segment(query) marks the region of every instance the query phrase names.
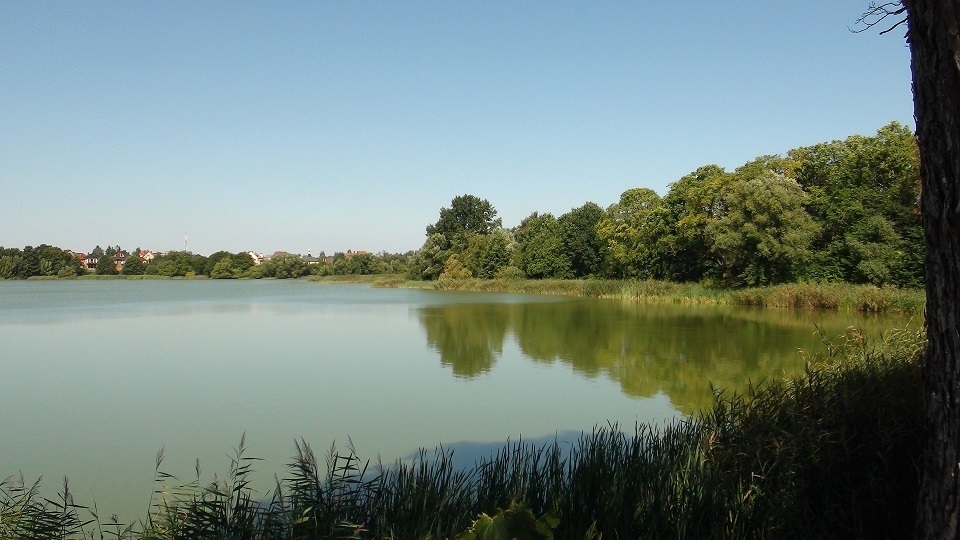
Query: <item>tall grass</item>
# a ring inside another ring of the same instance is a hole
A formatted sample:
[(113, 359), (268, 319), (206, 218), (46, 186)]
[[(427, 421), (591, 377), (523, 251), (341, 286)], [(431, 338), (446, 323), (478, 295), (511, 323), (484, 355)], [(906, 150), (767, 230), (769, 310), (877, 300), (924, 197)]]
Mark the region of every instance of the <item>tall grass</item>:
[(854, 330), (843, 341), (827, 343), (826, 352), (812, 358), (804, 376), (756, 385), (740, 395), (717, 391), (714, 406), (694, 417), (662, 426), (638, 425), (627, 431), (613, 425), (599, 427), (570, 443), (509, 443), (470, 466), (455, 463), (452, 449), (422, 450), (412, 459), (387, 465), (362, 461), (351, 445), (319, 458), (305, 441), (299, 441), (287, 475), (270, 494), (256, 495), (249, 485), (256, 459), (246, 456), (243, 438), (232, 456), (226, 477), (201, 485), (198, 465), (195, 478), (185, 483), (162, 471), (162, 451), (157, 458), (156, 489), (147, 518), (136, 527), (100, 523), (81, 520), (85, 508), (74, 504), (66, 483), (55, 502), (40, 498), (38, 485), (8, 478), (0, 491), (0, 539), (108, 537), (160, 540), (172, 539), (451, 538), (471, 525), (472, 517), (520, 502), (537, 515), (557, 516), (560, 521), (553, 533), (559, 539), (640, 538), (901, 538), (911, 535), (918, 484), (922, 392), (918, 370), (924, 335), (915, 331), (892, 332), (873, 343)]
[(653, 280), (605, 280), (591, 279), (583, 280), (475, 279), (430, 281), (402, 281), (395, 278), (378, 283), (374, 281), (373, 286), (485, 292), (495, 292), (576, 296), (580, 297), (625, 299), (651, 303), (668, 303), (714, 305), (735, 305), (803, 309), (829, 309), (868, 312), (885, 312), (921, 313), (925, 303), (924, 291), (920, 289), (906, 289), (837, 283), (801, 283), (739, 289), (729, 289), (694, 283), (681, 283)]

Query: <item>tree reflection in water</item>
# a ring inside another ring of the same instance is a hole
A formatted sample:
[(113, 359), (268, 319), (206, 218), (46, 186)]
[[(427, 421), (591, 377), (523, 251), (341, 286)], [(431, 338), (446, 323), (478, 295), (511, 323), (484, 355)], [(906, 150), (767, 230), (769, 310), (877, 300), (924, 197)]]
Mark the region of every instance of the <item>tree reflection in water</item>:
[(894, 316), (866, 316), (828, 311), (803, 311), (664, 304), (644, 304), (616, 301), (574, 299), (552, 302), (514, 303), (467, 303), (426, 306), (417, 311), (429, 345), (439, 352), (442, 365), (451, 367), (455, 377), (470, 378), (489, 372), (503, 352), (507, 336), (512, 335), (523, 356), (537, 363), (566, 363), (577, 374), (591, 378), (602, 376), (617, 382), (625, 394), (639, 398), (664, 393), (681, 413), (690, 414), (712, 403), (711, 386), (730, 391), (742, 390), (750, 383), (779, 378), (801, 371), (807, 362), (798, 350), (815, 351), (823, 349), (817, 327), (829, 338), (837, 338), (854, 325), (870, 336), (878, 336), (885, 330), (906, 325), (908, 320)]

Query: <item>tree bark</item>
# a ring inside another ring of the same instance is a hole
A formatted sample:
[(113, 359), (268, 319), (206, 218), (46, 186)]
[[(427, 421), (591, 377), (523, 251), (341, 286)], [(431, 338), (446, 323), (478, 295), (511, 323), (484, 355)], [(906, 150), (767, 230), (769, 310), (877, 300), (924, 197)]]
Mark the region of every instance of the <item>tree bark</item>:
[(918, 511), (918, 537), (925, 539), (955, 539), (960, 537), (960, 389), (960, 239), (960, 31), (960, 0), (903, 0), (907, 14), (918, 145), (920, 150), (922, 188), (921, 203), (926, 244), (926, 311), (927, 345), (923, 369), (927, 436)]

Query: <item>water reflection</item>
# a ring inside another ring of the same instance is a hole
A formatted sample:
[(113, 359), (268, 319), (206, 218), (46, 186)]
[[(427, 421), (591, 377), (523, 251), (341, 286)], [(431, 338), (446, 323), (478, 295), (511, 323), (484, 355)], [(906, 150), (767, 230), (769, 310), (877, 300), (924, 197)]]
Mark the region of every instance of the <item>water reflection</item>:
[(835, 312), (806, 312), (667, 305), (645, 305), (629, 302), (581, 300), (563, 302), (498, 304), (476, 303), (424, 306), (417, 309), (429, 345), (440, 354), (441, 363), (451, 368), (455, 376), (468, 379), (489, 372), (503, 352), (508, 335), (512, 335), (523, 356), (537, 363), (563, 363), (585, 378), (605, 377), (617, 382), (624, 393), (632, 397), (651, 397), (659, 393), (666, 394), (677, 409), (688, 415), (712, 403), (711, 385), (726, 389), (744, 389), (750, 381), (757, 382), (798, 372), (806, 363), (798, 349), (813, 351), (821, 348), (817, 327), (828, 337), (838, 336), (854, 325), (873, 335), (908, 322), (894, 317), (867, 317)]

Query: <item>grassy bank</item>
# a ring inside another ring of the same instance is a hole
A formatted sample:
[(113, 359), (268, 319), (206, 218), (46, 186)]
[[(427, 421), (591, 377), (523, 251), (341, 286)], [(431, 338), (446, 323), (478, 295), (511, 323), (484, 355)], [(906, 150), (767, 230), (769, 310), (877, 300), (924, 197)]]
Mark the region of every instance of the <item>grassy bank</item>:
[(925, 303), (924, 290), (835, 283), (821, 284), (789, 284), (743, 289), (728, 289), (694, 284), (647, 280), (529, 280), (525, 279), (493, 280), (472, 279), (431, 281), (408, 281), (392, 278), (373, 282), (374, 286), (484, 292), (496, 292), (624, 299), (656, 303), (740, 305), (783, 308), (830, 309), (870, 312), (890, 311), (921, 314)]
[(449, 538), (466, 529), (479, 512), (492, 514), (516, 501), (525, 504), (535, 516), (551, 515), (555, 538), (877, 538), (910, 537), (917, 491), (922, 397), (919, 370), (922, 334), (900, 331), (872, 344), (855, 332), (829, 348), (803, 376), (754, 388), (739, 396), (718, 392), (715, 406), (690, 419), (659, 427), (642, 425), (625, 432), (612, 425), (596, 429), (570, 445), (511, 443), (469, 468), (455, 468), (450, 450), (423, 451), (415, 459), (387, 466), (369, 465), (348, 448), (319, 458), (305, 441), (298, 444), (286, 478), (269, 495), (254, 494), (248, 485), (256, 463), (239, 445), (226, 475), (210, 486), (196, 480), (183, 482), (163, 472), (162, 456), (157, 457), (157, 487), (148, 517), (129, 527), (99, 519), (86, 523), (90, 512), (75, 505), (66, 485), (59, 497), (43, 498), (35, 484), (9, 478), (0, 489), (0, 535), (1, 539), (108, 537), (155, 539), (194, 538)]
[(401, 275), (395, 274), (360, 275), (350, 274), (347, 275), (337, 275), (319, 276), (311, 275), (306, 278), (308, 281), (322, 283), (367, 283), (375, 286), (392, 287), (399, 283), (406, 281)]

